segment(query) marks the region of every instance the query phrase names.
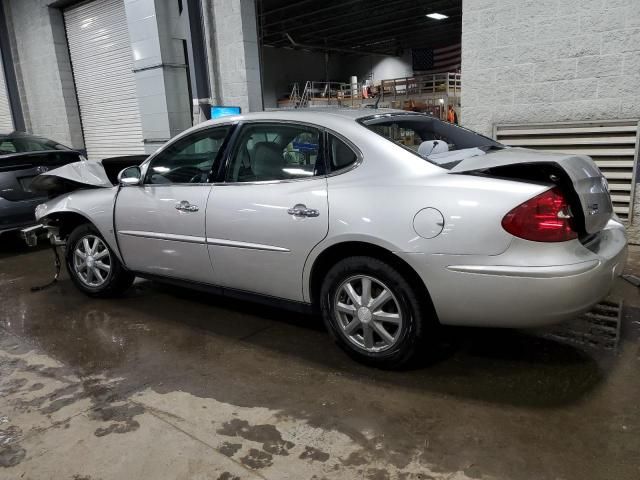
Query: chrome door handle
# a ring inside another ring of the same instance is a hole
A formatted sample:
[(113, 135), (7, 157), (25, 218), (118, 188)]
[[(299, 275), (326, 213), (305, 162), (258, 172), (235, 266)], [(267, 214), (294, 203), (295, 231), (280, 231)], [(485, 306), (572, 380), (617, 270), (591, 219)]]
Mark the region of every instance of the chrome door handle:
[(287, 211), (289, 215), (292, 215), (296, 217), (318, 217), (321, 213), (316, 209), (307, 208), (305, 204), (297, 204), (291, 208)]
[(200, 209), (197, 205), (193, 205), (188, 202), (188, 201), (184, 200), (183, 201), (176, 203), (175, 208), (180, 211), (192, 212), (196, 212)]

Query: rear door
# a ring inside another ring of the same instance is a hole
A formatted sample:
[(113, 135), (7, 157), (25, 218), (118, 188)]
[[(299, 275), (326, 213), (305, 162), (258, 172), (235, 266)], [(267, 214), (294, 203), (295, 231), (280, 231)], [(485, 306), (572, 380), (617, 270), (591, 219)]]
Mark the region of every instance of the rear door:
[(212, 270), (205, 238), (205, 220), (207, 201), (212, 188), (209, 178), (215, 159), (220, 152), (231, 127), (227, 125), (199, 131), (178, 139), (158, 153), (146, 166), (143, 185), (123, 187), (116, 200), (115, 219), (119, 245), (126, 265), (133, 271), (167, 277), (209, 283), (212, 279)]
[(208, 200), (206, 237), (214, 268), (215, 283), (222, 286), (293, 300), (302, 301), (302, 274), (305, 261), (311, 249), (326, 236), (328, 229), (328, 206), (323, 143), (324, 133), (317, 127), (296, 123), (256, 122), (243, 124), (228, 160), (224, 182), (216, 183)]

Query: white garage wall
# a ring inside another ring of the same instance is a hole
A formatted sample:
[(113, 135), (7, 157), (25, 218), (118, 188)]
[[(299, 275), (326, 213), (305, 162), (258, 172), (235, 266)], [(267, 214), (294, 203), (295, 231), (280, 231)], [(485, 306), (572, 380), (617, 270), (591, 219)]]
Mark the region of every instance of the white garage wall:
[[(304, 82), (308, 80), (325, 81), (325, 58), (323, 53), (303, 51), (299, 50), (264, 47), (262, 51), (263, 71), (263, 95), (265, 108), (277, 108), (277, 100), (287, 93), (287, 84), (294, 82)], [(329, 79), (339, 81), (341, 77), (338, 71), (339, 65), (336, 56), (329, 55)]]
[(461, 121), (464, 125), (490, 135), (494, 124), (640, 118), (640, 0), (584, 0), (577, 2), (562, 0), (464, 0), (462, 26), (462, 66), (463, 80)]
[(413, 75), (411, 52), (407, 51), (401, 57), (389, 56), (374, 56), (374, 55), (355, 57), (345, 57), (342, 68), (343, 73), (347, 81), (350, 75), (356, 75), (360, 81), (371, 79), (375, 82), (385, 79), (390, 79), (404, 77)]
[[(562, 0), (463, 0), (462, 37), (462, 70), (463, 78), (461, 123), (468, 127), (490, 135), (495, 124), (520, 124), (640, 118), (640, 0), (584, 0), (577, 2)], [(628, 232), (632, 243), (640, 243), (640, 189), (636, 189), (634, 213)]]
[(0, 64), (0, 133), (5, 133), (13, 131), (14, 127), (9, 103), (4, 74), (1, 62)]

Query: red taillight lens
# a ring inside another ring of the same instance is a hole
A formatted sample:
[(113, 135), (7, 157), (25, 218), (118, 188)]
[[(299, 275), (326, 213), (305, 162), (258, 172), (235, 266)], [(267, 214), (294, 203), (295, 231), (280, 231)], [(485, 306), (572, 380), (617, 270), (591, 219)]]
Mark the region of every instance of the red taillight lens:
[(512, 210), (503, 218), (502, 225), (505, 230), (515, 236), (532, 241), (545, 242), (561, 242), (577, 238), (577, 234), (572, 226), (569, 205), (560, 189), (556, 187), (545, 192), (523, 203)]

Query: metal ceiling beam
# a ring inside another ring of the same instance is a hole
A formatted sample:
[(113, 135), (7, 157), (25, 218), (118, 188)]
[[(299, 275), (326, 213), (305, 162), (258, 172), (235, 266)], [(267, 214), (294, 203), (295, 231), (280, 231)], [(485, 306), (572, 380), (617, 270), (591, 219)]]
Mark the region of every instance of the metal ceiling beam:
[[(330, 22), (335, 22), (336, 20), (335, 16), (327, 16), (310, 23), (302, 24), (297, 26), (287, 27), (287, 32), (289, 33), (303, 29), (307, 30), (314, 25)], [(318, 33), (345, 27), (345, 23), (341, 23), (338, 25), (335, 24), (331, 26), (322, 28), (318, 30), (316, 29), (311, 29), (314, 33)], [(362, 16), (362, 10), (356, 10), (340, 15), (340, 20), (342, 21), (349, 17), (356, 16)], [(387, 1), (383, 1), (384, 7), (388, 7), (404, 3), (408, 0), (403, 0)], [(381, 15), (374, 15), (374, 17), (365, 17), (368, 19), (376, 18), (389, 15), (388, 11)], [(350, 26), (354, 22), (349, 22)]]
[[(362, 42), (372, 38), (376, 39), (395, 38), (402, 35), (409, 29), (423, 28), (425, 30), (422, 33), (426, 35), (432, 35), (439, 32), (451, 30), (461, 30), (460, 24), (450, 23), (433, 26), (428, 22), (420, 21), (422, 22), (415, 22), (409, 25), (404, 25), (397, 27), (390, 28), (383, 32), (374, 32), (368, 33), (366, 31), (354, 36), (349, 32), (348, 34), (335, 36), (330, 39), (334, 41), (339, 41), (347, 43), (362, 43)], [(412, 34), (417, 32), (411, 32)]]
[(288, 22), (309, 16), (316, 15), (322, 12), (326, 12), (347, 6), (352, 4), (361, 3), (363, 0), (347, 0), (343, 2), (319, 9), (302, 13), (298, 15), (283, 18), (269, 22), (265, 21), (262, 27), (266, 28), (271, 26)]
[[(300, 7), (303, 3), (304, 4), (310, 3), (318, 0), (300, 0), (296, 2), (288, 2), (284, 5), (280, 7), (277, 7), (267, 11), (263, 11), (260, 16), (264, 17), (273, 13), (287, 9)], [(262, 0), (262, 4), (264, 5), (264, 0)]]
[(421, 16), (410, 19), (404, 17), (391, 20), (382, 23), (378, 23), (374, 25), (370, 24), (366, 26), (356, 29), (349, 29), (343, 33), (339, 33), (333, 36), (335, 38), (340, 38), (345, 36), (352, 36), (356, 33), (372, 29), (373, 28), (380, 29), (385, 26), (392, 25), (404, 22), (403, 28), (408, 28), (407, 24), (411, 25), (416, 24), (431, 24), (434, 26), (449, 26), (453, 23), (452, 20), (458, 17), (456, 16), (458, 15), (452, 16), (445, 20), (433, 20), (425, 16)]
[[(444, 13), (451, 12), (460, 15), (461, 7), (440, 8), (451, 4), (451, 0), (435, 3), (428, 9), (422, 4), (418, 4), (402, 10), (397, 9), (391, 12), (387, 11), (381, 14), (363, 17), (362, 20), (353, 22), (338, 22), (334, 25), (317, 30), (311, 27), (318, 24), (336, 20), (334, 17), (322, 18), (316, 21), (302, 25), (289, 27), (285, 30), (289, 33), (299, 30), (303, 30), (307, 31), (303, 35), (319, 34), (323, 32), (339, 29), (343, 30), (348, 29), (349, 33), (380, 27), (382, 24), (374, 24), (377, 20), (385, 18), (394, 18), (396, 23), (401, 22), (405, 22), (408, 20), (409, 12), (420, 10), (424, 12), (435, 9)], [(348, 13), (340, 17), (340, 20), (353, 15), (362, 15), (362, 11)], [(388, 2), (384, 5), (393, 5), (407, 3), (406, 0), (394, 1)], [(275, 31), (265, 32), (265, 37), (276, 36), (279, 32)], [(368, 24), (363, 28), (353, 30), (353, 25), (360, 25), (365, 22)], [(422, 15), (411, 14), (417, 19), (421, 19)], [(332, 36), (329, 33), (327, 37)], [(434, 20), (429, 19), (432, 23)]]
[(320, 45), (303, 44), (297, 43), (289, 34), (285, 34), (291, 45), (296, 48), (314, 50), (318, 50), (326, 52), (334, 52), (354, 54), (365, 55), (373, 55), (390, 56), (384, 53), (372, 51), (367, 51), (359, 49), (347, 48), (331, 47)]

